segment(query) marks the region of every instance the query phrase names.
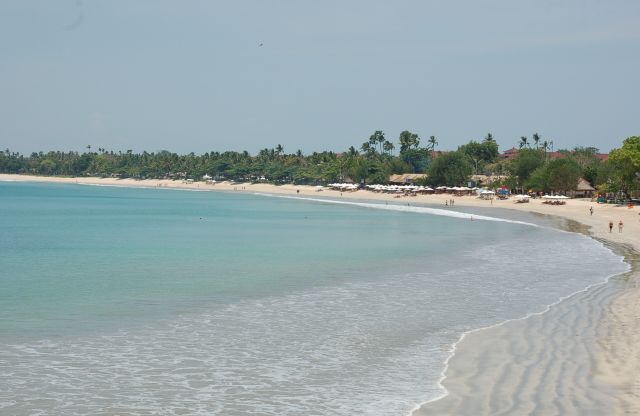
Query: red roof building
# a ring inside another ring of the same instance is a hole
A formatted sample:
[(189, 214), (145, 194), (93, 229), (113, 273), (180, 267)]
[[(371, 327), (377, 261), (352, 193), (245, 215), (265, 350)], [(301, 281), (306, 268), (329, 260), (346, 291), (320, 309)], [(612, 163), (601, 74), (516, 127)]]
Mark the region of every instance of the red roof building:
[[(502, 159), (508, 160), (512, 159), (516, 157), (520, 149), (512, 148), (505, 151), (501, 154)], [(546, 152), (546, 156), (547, 156), (549, 160), (552, 160), (564, 158), (571, 153), (554, 151), (556, 152)], [(602, 161), (608, 160), (608, 154), (604, 153), (595, 153), (594, 157)]]
[(518, 149), (514, 148), (512, 148), (503, 152), (501, 156), (504, 159), (509, 160), (515, 157), (518, 153)]

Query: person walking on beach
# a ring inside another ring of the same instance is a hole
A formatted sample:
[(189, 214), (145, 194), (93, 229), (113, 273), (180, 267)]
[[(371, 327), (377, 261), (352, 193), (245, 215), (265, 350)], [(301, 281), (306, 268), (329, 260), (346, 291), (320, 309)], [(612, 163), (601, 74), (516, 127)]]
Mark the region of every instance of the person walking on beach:
[(623, 222), (621, 219), (618, 224), (619, 233), (622, 233), (623, 227)]
[(609, 224), (609, 228), (611, 234), (613, 226), (613, 221), (610, 221)]
[(590, 211), (590, 215), (592, 216), (594, 211), (593, 206), (591, 206), (589, 210)]

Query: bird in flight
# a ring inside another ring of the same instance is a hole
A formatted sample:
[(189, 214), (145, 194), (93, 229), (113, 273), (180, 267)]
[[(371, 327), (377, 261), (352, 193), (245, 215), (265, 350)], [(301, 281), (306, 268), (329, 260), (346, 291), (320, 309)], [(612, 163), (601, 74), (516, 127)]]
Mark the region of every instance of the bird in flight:
[(264, 46), (263, 45), (262, 41), (261, 44), (260, 42), (258, 46), (260, 47)]

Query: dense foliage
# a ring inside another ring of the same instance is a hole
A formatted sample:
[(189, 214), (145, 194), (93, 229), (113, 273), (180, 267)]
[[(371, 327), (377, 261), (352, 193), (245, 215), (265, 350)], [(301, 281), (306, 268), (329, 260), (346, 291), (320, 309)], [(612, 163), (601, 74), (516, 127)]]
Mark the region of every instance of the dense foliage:
[(640, 136), (633, 136), (625, 139), (622, 147), (611, 152), (609, 162), (611, 166), (606, 177), (606, 183), (602, 177), (602, 184), (611, 191), (620, 191), (624, 193), (638, 189), (638, 183), (640, 179)]
[(199, 181), (205, 174), (217, 179), (227, 179), (239, 181), (268, 181), (274, 183), (314, 184), (349, 180), (358, 183), (385, 183), (391, 173), (427, 173), (424, 183), (432, 185), (462, 185), (467, 183), (474, 174), (497, 175), (500, 183), (517, 189), (550, 192), (565, 192), (573, 189), (579, 177), (583, 177), (603, 192), (620, 192), (628, 195), (640, 188), (640, 136), (627, 138), (621, 148), (612, 151), (608, 160), (598, 157), (598, 150), (591, 147), (582, 147), (550, 153), (554, 142), (543, 140), (537, 134), (533, 134), (533, 146), (524, 135), (514, 158), (506, 159), (500, 156), (497, 143), (490, 133), (481, 141), (472, 140), (451, 152), (436, 151), (438, 141), (433, 135), (421, 147), (421, 137), (409, 131), (402, 131), (397, 141), (398, 155), (393, 154), (397, 145), (386, 139), (383, 131), (376, 131), (357, 149), (353, 146), (343, 153), (327, 151), (305, 155), (300, 151), (288, 154), (281, 145), (251, 155), (247, 152), (209, 152), (202, 155), (189, 154), (181, 155), (165, 151), (154, 153), (114, 152), (99, 148), (97, 152), (88, 147), (85, 153), (56, 151), (33, 153), (28, 156), (6, 150), (0, 153), (0, 172), (42, 175), (150, 178), (191, 178)]

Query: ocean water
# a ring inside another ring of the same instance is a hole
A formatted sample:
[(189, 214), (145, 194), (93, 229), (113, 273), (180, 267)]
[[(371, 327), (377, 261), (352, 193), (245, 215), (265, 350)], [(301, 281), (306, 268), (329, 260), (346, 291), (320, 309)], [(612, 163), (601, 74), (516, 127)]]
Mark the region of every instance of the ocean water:
[(621, 259), (598, 243), (585, 237), (525, 223), (474, 218), (447, 211), (405, 206), (303, 200), (248, 194), (0, 182), (0, 414), (23, 415), (123, 414), (280, 415), (407, 415), (415, 405), (443, 394), (438, 382), (452, 345), (467, 331), (541, 311), (561, 298), (628, 269)]

